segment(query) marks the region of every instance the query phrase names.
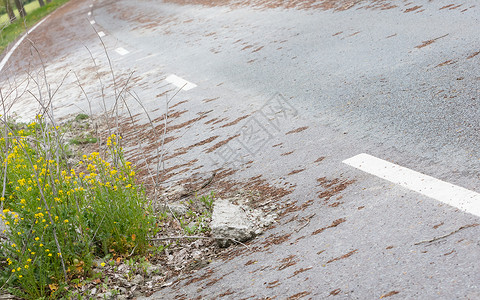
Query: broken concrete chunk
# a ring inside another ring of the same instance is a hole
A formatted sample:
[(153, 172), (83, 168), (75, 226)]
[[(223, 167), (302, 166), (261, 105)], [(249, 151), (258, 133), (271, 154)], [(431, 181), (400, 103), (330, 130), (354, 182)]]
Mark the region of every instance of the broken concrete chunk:
[(132, 279), (132, 284), (137, 285), (141, 284), (142, 282), (143, 284), (144, 279), (142, 275), (138, 274)]
[(188, 209), (189, 208), (185, 205), (180, 203), (173, 203), (171, 204), (167, 204), (167, 213), (172, 213), (176, 215), (184, 215), (187, 213)]
[(169, 203), (165, 203), (165, 199), (160, 199), (157, 201), (152, 202), (152, 207), (155, 212), (165, 212), (169, 214), (181, 215), (185, 215), (189, 209), (188, 206), (180, 202)]
[(174, 196), (182, 196), (188, 194), (184, 186), (180, 185), (174, 185), (165, 190), (163, 196), (168, 198)]
[(211, 224), (210, 224), (213, 236), (220, 239), (216, 240), (220, 247), (228, 247), (232, 241), (244, 242), (252, 239), (255, 235), (256, 228), (254, 220), (251, 215), (247, 213), (248, 209), (240, 205), (233, 204), (231, 200), (217, 198), (215, 201), (213, 211)]

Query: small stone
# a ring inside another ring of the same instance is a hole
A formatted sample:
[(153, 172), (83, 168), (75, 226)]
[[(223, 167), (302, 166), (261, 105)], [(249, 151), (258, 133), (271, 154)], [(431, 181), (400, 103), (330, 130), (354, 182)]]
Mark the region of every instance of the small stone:
[(194, 251), (192, 254), (192, 258), (196, 260), (200, 258), (202, 255), (202, 251), (198, 250)]
[(119, 280), (123, 286), (128, 287), (132, 286), (132, 285), (127, 279), (123, 278), (119, 278)]
[(178, 259), (182, 260), (185, 259), (188, 255), (188, 250), (185, 248), (183, 248), (175, 254), (177, 260)]
[(133, 297), (135, 298), (143, 296), (143, 293), (139, 290), (135, 290), (133, 293)]
[(128, 267), (124, 264), (122, 264), (118, 267), (118, 271), (120, 272), (127, 268)]
[(167, 204), (167, 213), (172, 213), (176, 215), (185, 215), (188, 211), (188, 207), (182, 204), (178, 203)]
[(97, 291), (97, 288), (93, 288), (90, 293), (91, 296), (95, 295)]
[(142, 275), (138, 274), (132, 279), (132, 284), (136, 285), (140, 285), (143, 281), (144, 279)]
[(175, 186), (170, 187), (165, 191), (164, 195), (168, 197), (175, 195), (181, 196), (186, 194), (187, 193), (186, 190), (183, 186), (179, 185), (175, 185)]
[(270, 214), (259, 218), (259, 226), (263, 227), (267, 227), (275, 222), (276, 215)]
[(16, 296), (6, 293), (0, 291), (0, 298), (1, 300), (14, 299), (19, 299)]
[(196, 240), (193, 244), (193, 245), (195, 248), (199, 248), (205, 245), (205, 241), (203, 239), (200, 239)]
[(147, 283), (146, 281), (146, 286), (148, 289), (152, 289), (153, 287), (153, 281), (148, 281)]

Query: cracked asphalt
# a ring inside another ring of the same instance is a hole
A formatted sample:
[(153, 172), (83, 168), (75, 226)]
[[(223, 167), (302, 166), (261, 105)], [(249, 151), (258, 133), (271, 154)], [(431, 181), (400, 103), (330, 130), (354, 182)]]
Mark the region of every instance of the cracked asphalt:
[[(479, 9), (475, 0), (361, 1), (235, 1), (71, 0), (31, 33), (14, 53), (0, 75), (2, 91), (13, 104), (11, 109), (24, 119), (31, 118), (39, 108), (32, 94), (42, 101), (47, 93), (42, 65), (50, 88), (56, 91), (53, 104), (57, 118), (81, 112), (100, 114), (115, 105), (115, 87), (126, 87), (125, 102), (121, 104), (128, 155), (146, 169), (145, 156), (150, 163), (158, 159), (158, 140), (149, 128), (147, 114), (159, 127), (169, 98), (170, 128), (167, 133), (163, 179), (166, 185), (179, 181), (208, 178), (214, 170), (221, 172), (218, 188), (226, 185), (262, 189), (280, 213), (278, 223), (245, 247), (238, 246), (194, 274), (181, 274), (170, 286), (152, 291), (151, 299), (326, 299), (480, 299), (480, 234), (479, 217), (346, 165), (341, 161), (365, 153), (480, 193), (479, 105), (480, 71)], [(171, 73), (195, 84), (195, 88), (178, 92), (179, 87), (165, 81)], [(128, 126), (127, 105), (137, 124)], [(109, 63), (113, 66), (115, 81), (111, 78)], [(133, 100), (134, 96), (142, 101), (144, 109)], [(43, 89), (38, 89), (33, 80), (41, 83)], [(105, 33), (101, 44), (98, 34)]]

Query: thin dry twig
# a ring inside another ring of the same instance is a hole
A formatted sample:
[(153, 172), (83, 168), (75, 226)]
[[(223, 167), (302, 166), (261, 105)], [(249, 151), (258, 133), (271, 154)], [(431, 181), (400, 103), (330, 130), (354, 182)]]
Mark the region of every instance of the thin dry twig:
[(315, 213), (302, 219), (303, 221), (304, 219), (305, 223), (296, 229), (295, 228), (295, 232), (298, 232), (308, 225), (313, 217), (317, 214)]
[(418, 245), (426, 243), (431, 243), (448, 237), (464, 229), (465, 229), (478, 226), (480, 224), (476, 223), (471, 224), (465, 225), (456, 230), (449, 233), (445, 235), (433, 238), (433, 239), (421, 241), (414, 244), (414, 245)]
[(241, 245), (250, 250), (249, 246), (235, 239), (226, 237), (217, 237), (209, 236), (211, 237), (203, 236), (168, 236), (170, 237), (165, 237), (151, 238), (150, 241), (161, 241), (170, 240), (189, 239), (202, 239), (221, 240), (230, 240)]

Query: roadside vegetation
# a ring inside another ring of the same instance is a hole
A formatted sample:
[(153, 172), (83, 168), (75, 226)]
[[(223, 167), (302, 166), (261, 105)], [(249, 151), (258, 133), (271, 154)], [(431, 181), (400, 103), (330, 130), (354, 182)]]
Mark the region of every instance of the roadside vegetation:
[(24, 6), (25, 7), (27, 14), (24, 18), (18, 18), (13, 22), (9, 24), (8, 23), (9, 18), (8, 18), (7, 14), (3, 14), (0, 19), (2, 25), (2, 29), (0, 33), (0, 53), (2, 53), (9, 44), (14, 41), (28, 29), (34, 25), (43, 18), (49, 14), (68, 1), (69, 0), (52, 0), (51, 2), (44, 5), (43, 7), (39, 7), (38, 2), (32, 2)]
[[(51, 92), (46, 75), (43, 81), (34, 81), (41, 94), (44, 88), (48, 91), (46, 98), (32, 96), (38, 101), (39, 111), (32, 121), (18, 122), (9, 108), (22, 97), (18, 85), (0, 90), (2, 106), (0, 121), (0, 296), (5, 292), (24, 299), (70, 299), (111, 298), (117, 295), (134, 297), (160, 286), (183, 269), (193, 270), (208, 264), (216, 249), (215, 241), (211, 236), (210, 224), (215, 196), (213, 192), (202, 195), (197, 193), (201, 188), (182, 196), (181, 201), (170, 205), (169, 201), (178, 201), (162, 189), (162, 182), (143, 184), (138, 175), (141, 171), (125, 158), (123, 147), (124, 143), (118, 129), (119, 105), (106, 109), (100, 117), (81, 113), (61, 122), (55, 119), (51, 105), (55, 92)], [(13, 22), (1, 31), (0, 51), (29, 27), (68, 0), (52, 0), (49, 4), (29, 12), (25, 18)], [(104, 91), (104, 83), (99, 79), (103, 97), (115, 96), (115, 103), (125, 100), (128, 90), (125, 86), (117, 87), (112, 68), (113, 92)], [(160, 178), (160, 160), (154, 178)], [(163, 149), (164, 136), (157, 146)]]
[(146, 253), (149, 243), (148, 239), (156, 233), (154, 217), (146, 199), (144, 188), (135, 181), (135, 169), (124, 157), (120, 143), (120, 138), (113, 133), (106, 141), (107, 147), (105, 153), (94, 152), (88, 155), (83, 155), (75, 166), (70, 167), (67, 162), (67, 149), (60, 138), (62, 127), (48, 125), (43, 116), (37, 116), (36, 120), (28, 124), (19, 124), (10, 121), (3, 125), (0, 141), (0, 158), (2, 162), (0, 176), (4, 183), (1, 198), (4, 240), (1, 245), (4, 262), (1, 279), (3, 284), (11, 287), (10, 292), (23, 298), (39, 298), (62, 291), (72, 279), (92, 277), (92, 262), (95, 257), (113, 256), (142, 255)]
[(26, 299), (83, 297), (91, 292), (84, 288), (94, 283), (101, 283), (114, 294), (119, 292), (105, 284), (105, 272), (114, 272), (121, 262), (130, 270), (122, 275), (122, 279), (133, 280), (136, 274), (144, 274), (156, 257), (163, 256), (168, 247), (179, 244), (177, 240), (173, 245), (169, 237), (174, 236), (173, 241), (195, 235), (203, 235), (207, 239), (210, 231), (209, 222), (212, 214), (214, 193), (188, 198), (183, 202), (184, 212), (173, 211), (167, 208), (154, 211), (143, 186), (137, 179), (135, 167), (124, 158), (121, 136), (112, 134), (103, 141), (100, 152), (85, 154), (74, 153), (69, 147), (75, 144), (73, 140), (63, 140), (72, 123), (89, 117), (81, 113), (72, 121), (55, 126), (48, 116), (39, 115), (31, 122), (22, 124), (2, 116), (0, 131), (0, 162), (1, 199), (0, 287), (11, 294)]

